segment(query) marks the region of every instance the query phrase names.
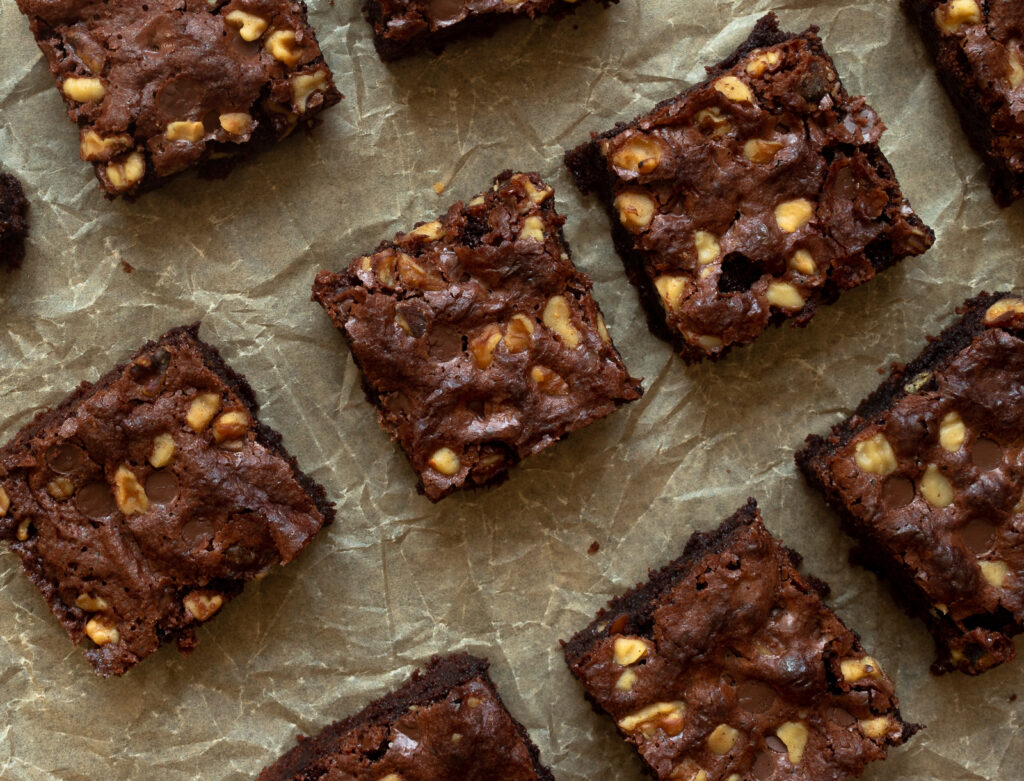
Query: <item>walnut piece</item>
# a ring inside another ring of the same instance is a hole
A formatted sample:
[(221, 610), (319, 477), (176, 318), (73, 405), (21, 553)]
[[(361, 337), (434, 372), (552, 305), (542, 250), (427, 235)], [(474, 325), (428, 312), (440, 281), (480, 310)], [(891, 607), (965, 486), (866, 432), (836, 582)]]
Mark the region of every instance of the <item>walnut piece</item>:
[(739, 736), (739, 731), (727, 724), (722, 723), (717, 726), (707, 738), (707, 745), (709, 750), (714, 754), (721, 756), (727, 754), (734, 746)]
[(841, 672), (843, 679), (848, 683), (854, 683), (866, 677), (877, 679), (882, 679), (883, 675), (882, 669), (878, 662), (871, 656), (866, 656), (860, 659), (850, 659), (842, 660), (840, 664)]
[(55, 478), (49, 482), (46, 489), (50, 496), (58, 500), (68, 499), (74, 492), (75, 488), (74, 483), (68, 478), (64, 476), (60, 476)]
[(934, 17), (937, 25), (944, 34), (956, 34), (963, 26), (980, 23), (982, 18), (981, 9), (975, 0), (951, 0), (944, 5), (940, 5), (934, 12)]
[(217, 417), (213, 424), (214, 443), (220, 444), (227, 441), (236, 440), (245, 435), (250, 425), (250, 419), (246, 412), (239, 410), (233, 410), (224, 413)]
[(1024, 300), (1012, 297), (1007, 297), (1001, 299), (989, 307), (984, 316), (984, 323), (987, 325), (992, 325), (1007, 313), (1024, 314)]
[(649, 649), (646, 643), (640, 637), (629, 637), (621, 636), (615, 638), (613, 649), (613, 656), (615, 663), (621, 666), (628, 666), (635, 663), (648, 654)]
[(631, 138), (612, 156), (612, 162), (616, 167), (642, 174), (652, 173), (657, 167), (663, 154), (661, 144), (653, 138), (638, 135)]
[(470, 350), (474, 357), (474, 362), (479, 369), (485, 370), (491, 365), (495, 351), (502, 338), (501, 328), (495, 324), (490, 324), (479, 334), (472, 339), (469, 344)]
[(104, 98), (106, 90), (101, 79), (93, 77), (68, 77), (63, 82), (62, 89), (65, 96), (74, 101), (82, 103), (91, 102), (99, 102)]
[(991, 585), (996, 588), (1003, 588), (1004, 584), (1009, 572), (1009, 568), (1005, 562), (1001, 561), (982, 560), (978, 562), (984, 579)]
[(779, 64), (781, 58), (777, 51), (760, 51), (754, 53), (748, 60), (745, 70), (750, 75), (756, 78), (762, 76), (766, 70)]
[(796, 766), (801, 762), (809, 734), (806, 726), (799, 722), (786, 722), (779, 726), (776, 731), (777, 736), (786, 746), (790, 763)]
[(126, 465), (120, 465), (117, 470), (114, 479), (115, 486), (114, 495), (115, 501), (120, 511), (127, 516), (147, 511), (149, 507), (149, 501), (144, 489), (131, 469)]
[(510, 353), (517, 353), (530, 348), (535, 327), (533, 320), (522, 314), (516, 314), (511, 317), (507, 326), (504, 338), (505, 344)]
[(939, 433), (939, 439), (941, 447), (948, 452), (956, 452), (960, 450), (963, 445), (966, 438), (966, 427), (960, 415), (955, 411), (951, 411), (944, 416), (940, 422)]
[(459, 457), (454, 451), (447, 447), (442, 447), (434, 452), (428, 462), (429, 466), (440, 473), (447, 476), (452, 476), (458, 473), (461, 468), (461, 463)]
[(135, 151), (122, 161), (112, 162), (106, 166), (107, 177), (113, 187), (119, 190), (125, 190), (142, 180), (145, 173), (145, 159), (141, 152)]
[(718, 259), (721, 251), (719, 241), (715, 235), (707, 231), (699, 230), (694, 233), (694, 241), (697, 252), (698, 263), (701, 265), (708, 265)]
[(534, 215), (526, 218), (518, 236), (518, 240), (531, 240), (541, 242), (545, 240), (544, 224), (540, 217)]
[(862, 733), (867, 737), (871, 739), (878, 739), (883, 737), (888, 731), (890, 723), (890, 719), (885, 716), (881, 716), (875, 718), (860, 720), (858, 725)]
[(302, 49), (296, 47), (296, 35), (294, 31), (288, 30), (276, 30), (267, 36), (264, 47), (273, 57), (289, 67), (294, 67), (300, 60), (302, 56)]
[(667, 311), (671, 311), (678, 307), (689, 284), (689, 280), (685, 276), (665, 275), (661, 275), (655, 279), (654, 284)]
[(767, 287), (766, 296), (769, 304), (783, 309), (792, 310), (797, 310), (802, 308), (806, 302), (797, 287), (787, 282), (771, 281)]
[(76, 606), (85, 611), (90, 612), (101, 612), (109, 609), (109, 603), (101, 597), (96, 597), (86, 593), (81, 593), (76, 598), (75, 602)]
[(151, 465), (157, 469), (162, 468), (168, 465), (174, 457), (175, 447), (173, 437), (168, 433), (163, 433), (158, 435), (154, 438), (153, 447), (148, 460)]
[(640, 710), (626, 716), (618, 721), (619, 728), (628, 733), (639, 731), (649, 738), (654, 736), (659, 729), (670, 735), (678, 734), (682, 728), (685, 704), (681, 702), (658, 702), (645, 707)]
[(397, 260), (397, 272), (402, 281), (410, 287), (421, 290), (434, 291), (442, 290), (445, 286), (444, 280), (436, 274), (426, 269), (406, 253), (399, 253)]
[(565, 380), (556, 372), (542, 365), (536, 365), (531, 368), (531, 378), (537, 385), (539, 390), (548, 395), (567, 395), (569, 392), (569, 387)]
[(807, 276), (816, 274), (818, 269), (811, 253), (805, 249), (797, 249), (790, 259), (788, 264), (789, 268)]
[(615, 688), (621, 691), (631, 691), (637, 680), (637, 675), (635, 671), (631, 669), (625, 669), (616, 681)]
[(292, 100), (295, 110), (300, 114), (305, 112), (307, 107), (309, 98), (316, 92), (325, 90), (327, 86), (327, 75), (325, 71), (319, 70), (309, 74), (301, 74), (293, 77), (291, 81), (292, 87)]
[(0, 517), (6, 516), (11, 504), (9, 496), (3, 486), (0, 486)]
[(235, 10), (225, 15), (225, 22), (230, 26), (239, 30), (239, 34), (242, 39), (247, 42), (252, 42), (257, 40), (267, 28), (268, 24), (266, 20), (259, 16), (239, 10)]
[(779, 203), (775, 209), (775, 215), (778, 226), (785, 233), (794, 233), (809, 222), (814, 215), (814, 206), (806, 199), (801, 198)]
[(872, 436), (857, 443), (855, 447), (854, 459), (858, 467), (863, 471), (884, 476), (896, 471), (897, 463), (895, 455), (888, 440), (879, 432)]
[(195, 143), (202, 139), (205, 133), (205, 128), (203, 123), (199, 121), (174, 121), (167, 125), (165, 131), (165, 137), (171, 141), (177, 141), (182, 140)]
[(638, 231), (648, 226), (652, 222), (656, 209), (656, 205), (653, 199), (644, 193), (632, 191), (626, 191), (618, 195), (614, 201), (614, 205), (619, 214), (620, 221), (627, 229)]
[(251, 132), (254, 126), (254, 120), (250, 114), (243, 112), (236, 112), (223, 114), (219, 116), (219, 122), (222, 128), (231, 135), (243, 136)]
[(577, 348), (580, 343), (581, 337), (580, 333), (572, 323), (571, 312), (566, 297), (557, 295), (550, 298), (546, 304), (542, 314), (542, 320), (543, 324), (557, 334), (564, 343), (571, 349)]
[(198, 434), (204, 431), (220, 409), (221, 401), (220, 395), (215, 393), (202, 393), (193, 400), (186, 415), (186, 423)]
[(214, 592), (197, 590), (188, 594), (183, 601), (184, 608), (197, 620), (203, 622), (212, 617), (222, 606), (224, 602), (222, 595)]
[(102, 137), (94, 129), (82, 130), (80, 137), (80, 156), (83, 161), (106, 161), (118, 154), (131, 148), (134, 142), (130, 135), (124, 134)]
[(939, 470), (935, 464), (929, 464), (919, 483), (920, 493), (929, 503), (938, 508), (946, 507), (954, 500), (954, 490), (952, 485), (949, 481)]
[(730, 76), (719, 77), (712, 85), (715, 90), (722, 94), (731, 101), (736, 102), (754, 102), (754, 97), (752, 92), (748, 85), (735, 76)]
[(753, 163), (762, 164), (770, 163), (774, 158), (776, 154), (783, 146), (781, 143), (754, 138), (745, 142), (743, 149), (744, 157)]
[(439, 220), (426, 223), (415, 228), (409, 232), (408, 236), (430, 241), (434, 241), (444, 237), (445, 233), (443, 226)]
[(94, 616), (86, 623), (85, 630), (86, 634), (97, 646), (101, 646), (109, 644), (117, 644), (121, 638), (118, 630), (112, 620), (104, 616)]

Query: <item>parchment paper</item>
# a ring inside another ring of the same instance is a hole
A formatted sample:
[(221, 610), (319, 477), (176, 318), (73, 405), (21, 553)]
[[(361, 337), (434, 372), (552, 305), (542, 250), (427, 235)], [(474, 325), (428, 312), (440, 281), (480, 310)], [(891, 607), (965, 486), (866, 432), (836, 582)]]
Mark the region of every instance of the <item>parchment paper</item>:
[[(499, 689), (560, 779), (640, 779), (639, 765), (607, 720), (593, 713), (564, 665), (557, 641), (583, 626), (605, 601), (678, 554), (692, 531), (713, 526), (753, 494), (769, 527), (806, 556), (805, 569), (832, 583), (833, 605), (896, 680), (905, 716), (929, 728), (865, 774), (875, 780), (1023, 779), (1023, 659), (976, 678), (928, 675), (933, 645), (922, 624), (903, 615), (873, 575), (847, 565), (848, 544), (832, 515), (796, 474), (791, 455), (809, 432), (824, 432), (876, 385), (890, 361), (911, 359), (967, 295), (1024, 283), (1019, 248), (1024, 232), (1024, 206), (999, 211), (919, 40), (890, 1), (625, 0), (611, 10), (583, 6), (573, 19), (514, 23), (496, 35), (386, 67), (376, 57), (356, 0), (309, 3), (324, 51), (346, 98), (311, 137), (294, 137), (221, 181), (201, 181), (188, 174), (133, 204), (102, 200), (50, 75), (13, 0), (0, 0), (0, 160), (23, 179), (31, 202), (32, 241), (23, 270), (0, 278), (0, 438), (7, 441), (43, 404), (51, 404), (168, 328), (202, 317), (204, 336), (253, 382), (268, 422), (338, 503), (338, 520), (294, 563), (249, 588), (200, 633), (200, 647), (187, 659), (168, 646), (117, 681), (97, 679), (8, 552), (0, 553), (0, 779), (248, 779), (294, 742), (398, 685), (428, 655), (463, 649), (490, 656)], [(688, 368), (648, 332), (595, 201), (580, 197), (559, 162), (563, 150), (701, 79), (703, 67), (732, 51), (762, 13), (775, 8), (787, 30), (817, 23), (850, 92), (865, 94), (890, 128), (881, 141), (911, 202), (938, 235), (935, 247), (821, 310), (807, 330), (776, 329), (719, 364)], [(479, 192), (503, 168), (538, 170), (553, 184), (577, 263), (591, 275), (613, 336), (633, 374), (645, 377), (646, 397), (516, 468), (504, 486), (431, 503), (414, 493), (415, 475), (375, 421), (344, 343), (308, 295), (317, 269), (338, 268), (388, 236)]]

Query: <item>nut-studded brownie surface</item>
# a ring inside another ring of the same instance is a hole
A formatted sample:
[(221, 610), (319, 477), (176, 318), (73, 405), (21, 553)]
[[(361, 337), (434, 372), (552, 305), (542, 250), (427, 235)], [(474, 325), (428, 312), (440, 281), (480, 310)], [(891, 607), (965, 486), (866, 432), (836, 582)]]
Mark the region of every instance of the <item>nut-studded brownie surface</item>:
[(198, 324), (172, 330), (93, 384), (84, 383), (54, 410), (44, 410), (0, 451), (0, 536), (21, 559), (24, 569), (76, 644), (87, 642), (86, 656), (101, 676), (119, 675), (173, 638), (183, 652), (196, 645), (195, 627), (211, 617), (249, 581), (294, 558), (334, 515), (321, 487), (300, 471), (274, 431), (258, 422), (255, 398), (245, 379), (226, 366), (215, 349), (198, 339)]
[[(363, 13), (372, 26), (375, 46), (382, 60), (389, 61), (414, 54), (427, 47), (438, 52), (449, 42), (464, 35), (489, 32), (507, 20), (522, 17), (534, 18), (541, 15), (562, 16), (575, 10), (581, 0), (364, 0)], [(619, 0), (600, 0), (605, 7)]]
[(848, 95), (814, 28), (798, 35), (781, 32), (774, 14), (760, 19), (748, 40), (731, 57), (709, 70), (709, 78), (628, 124), (619, 126), (566, 153), (565, 160), (582, 192), (596, 191), (610, 214), (615, 242), (632, 282), (638, 287), (653, 331), (669, 341), (687, 362), (723, 356), (731, 347), (752, 342), (768, 325), (789, 319), (798, 326), (808, 323), (819, 303), (830, 303), (841, 291), (863, 283), (905, 256), (923, 253), (933, 242), (933, 234), (911, 210), (878, 143), (885, 126), (863, 98)]
[(898, 366), (887, 381), (826, 437), (811, 436), (796, 459), (809, 481), (823, 493), (860, 545), (855, 557), (892, 579), (896, 595), (910, 611), (924, 617), (936, 639), (939, 655), (933, 670), (978, 673), (1014, 657), (1013, 635), (1024, 629), (1024, 546), (1019, 538), (1024, 527), (1024, 465), (1020, 459), (1024, 440), (1024, 402), (1019, 391), (1024, 380), (1024, 299), (1009, 293), (982, 295), (965, 303), (964, 316), (940, 335), (908, 366)]
[(488, 661), (462, 653), (446, 657), (434, 657), (422, 671), (416, 671), (411, 680), (400, 689), (370, 704), (358, 714), (329, 726), (313, 738), (301, 739), (298, 745), (262, 772), (257, 781), (300, 781), (323, 778), (370, 781), (554, 781), (550, 771), (540, 763), (538, 751), (523, 727), (508, 713), (487, 672)]
[(0, 266), (9, 269), (18, 268), (25, 256), (25, 243), (28, 233), (28, 224), (27, 220), (28, 202), (24, 195), (21, 183), (15, 176), (0, 171)]
[(484, 484), (502, 478), (510, 466), (641, 395), (640, 381), (630, 377), (611, 339), (591, 290), (591, 280), (573, 266), (554, 206), (553, 191), (536, 174), (504, 172), (489, 191), (467, 203), (457, 202), (444, 216), (381, 244), (375, 253), (355, 260), (343, 273), (318, 273), (312, 293), (345, 337), (363, 374), (368, 397), (377, 405), (381, 426), (403, 447), (428, 497), (436, 501), (458, 487)]
[(820, 601), (824, 583), (798, 575), (799, 556), (779, 543), (764, 527), (753, 499), (714, 531), (693, 535), (680, 558), (650, 576), (649, 581), (612, 600), (595, 621), (565, 645), (566, 661), (596, 708), (612, 717), (622, 735), (636, 748), (649, 772), (658, 779), (799, 779), (803, 781), (830, 781), (857, 776), (870, 761), (886, 757), (887, 747), (902, 744), (919, 728), (902, 721), (892, 682), (851, 631)]
[(310, 127), (318, 113), (341, 100), (300, 0), (150, 0), (144, 3), (131, 0), (18, 0), (67, 104), (68, 116), (78, 125), (80, 158), (94, 163), (101, 188), (108, 197), (131, 196), (160, 184), (167, 177), (195, 165), (213, 176), (227, 171), (235, 157), (289, 135), (297, 126)]
[(1006, 206), (1024, 194), (1024, 40), (1024, 6), (1017, 0), (902, 0), (903, 9), (918, 28), (935, 63), (938, 75), (959, 114), (962, 126), (974, 148), (981, 154), (989, 168), (989, 183), (998, 204)]

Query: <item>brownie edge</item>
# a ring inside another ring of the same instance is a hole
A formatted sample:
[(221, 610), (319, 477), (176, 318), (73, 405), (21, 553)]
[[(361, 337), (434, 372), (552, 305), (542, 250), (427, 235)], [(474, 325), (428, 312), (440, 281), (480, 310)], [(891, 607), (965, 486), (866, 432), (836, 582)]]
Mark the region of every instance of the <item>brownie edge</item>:
[(28, 202), (24, 195), (22, 184), (15, 176), (0, 171), (0, 266), (10, 270), (18, 268), (24, 259), (26, 241), (29, 229), (27, 218)]

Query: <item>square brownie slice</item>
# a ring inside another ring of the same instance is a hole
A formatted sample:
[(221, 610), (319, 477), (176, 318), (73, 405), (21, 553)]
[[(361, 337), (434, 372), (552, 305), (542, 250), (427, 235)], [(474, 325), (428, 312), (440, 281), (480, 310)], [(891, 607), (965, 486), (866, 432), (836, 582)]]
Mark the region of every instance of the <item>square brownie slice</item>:
[(509, 714), (488, 674), (489, 662), (465, 653), (433, 658), (422, 671), (417, 670), (404, 686), (369, 705), (357, 714), (326, 727), (314, 738), (299, 738), (299, 744), (260, 774), (257, 781), (302, 781), (315, 778), (342, 778), (357, 781), (449, 781), (453, 779), (500, 779), (504, 781), (554, 781), (551, 772), (541, 764), (538, 751), (524, 727)]
[(820, 581), (798, 574), (799, 555), (783, 546), (765, 528), (753, 499), (715, 530), (692, 535), (681, 556), (626, 593), (613, 599), (589, 626), (564, 644), (566, 661), (597, 711), (610, 715), (624, 738), (636, 748), (648, 772), (657, 779), (791, 779), (805, 781), (830, 781), (858, 776), (869, 762), (886, 757), (888, 747), (904, 743), (919, 727), (902, 721), (892, 681), (861, 645), (858, 637), (821, 601), (828, 588)]
[(21, 182), (13, 175), (0, 171), (0, 265), (12, 270), (19, 267), (24, 259), (26, 239), (28, 235), (28, 224), (27, 220), (28, 202), (24, 195)]
[(282, 139), (300, 125), (311, 128), (320, 112), (341, 100), (301, 0), (152, 0), (142, 3), (129, 0), (17, 0), (66, 102), (69, 118), (78, 125), (81, 159), (93, 162), (100, 187), (107, 197), (135, 196), (162, 183), (170, 176), (192, 166), (209, 175), (225, 174), (237, 157)]
[(120, 675), (173, 638), (184, 653), (196, 645), (196, 625), (208, 620), (250, 580), (294, 559), (335, 513), (321, 486), (300, 471), (276, 432), (259, 422), (254, 393), (244, 378), (226, 365), (215, 348), (198, 339), (196, 324), (172, 330), (94, 383), (85, 382), (54, 409), (44, 409), (0, 450), (0, 536), (21, 559), (23, 569), (76, 644), (89, 640), (85, 655), (100, 675)]
[[(372, 26), (375, 47), (382, 61), (391, 61), (415, 54), (426, 48), (439, 52), (451, 41), (468, 35), (489, 33), (502, 24), (513, 19), (526, 17), (532, 19), (542, 15), (558, 17), (574, 12), (581, 0), (366, 0), (363, 6), (364, 15)], [(599, 0), (606, 7), (619, 0)]]
[(932, 669), (937, 673), (958, 669), (974, 675), (1015, 657), (1012, 637), (1024, 629), (1024, 464), (1021, 459), (1024, 435), (1024, 299), (1010, 293), (982, 294), (963, 305), (961, 318), (945, 330), (910, 364), (896, 366), (888, 379), (826, 437), (811, 436), (795, 459), (810, 483), (822, 493), (858, 544), (854, 557), (890, 580), (896, 597), (910, 612), (924, 619), (935, 638), (939, 656)]
[(910, 208), (878, 143), (885, 126), (863, 98), (848, 95), (814, 27), (799, 35), (780, 31), (774, 13), (760, 19), (746, 42), (727, 59), (708, 70), (709, 79), (656, 106), (651, 112), (599, 135), (565, 154), (565, 161), (582, 193), (595, 192), (609, 213), (615, 245), (640, 296), (652, 331), (670, 342), (687, 363), (722, 357), (732, 346), (750, 343), (768, 327), (788, 319), (805, 326), (819, 304), (833, 302), (841, 291), (862, 284), (906, 256), (920, 254), (932, 244), (933, 235)]
[(363, 376), (367, 396), (377, 407), (381, 426), (402, 445), (429, 499), (437, 501), (461, 486), (481, 485), (503, 478), (511, 465), (641, 396), (640, 381), (630, 377), (610, 337), (591, 289), (591, 280), (573, 265), (561, 228), (564, 219), (555, 213), (553, 191), (535, 174), (503, 172), (490, 190), (467, 203), (457, 202), (446, 215), (382, 243), (373, 254), (356, 259), (342, 273), (319, 272), (312, 297), (322, 305), (346, 339)]
[(962, 127), (972, 145), (981, 155), (989, 170), (989, 184), (996, 201), (1005, 207), (1024, 194), (1024, 42), (1024, 6), (1017, 0), (902, 0), (902, 7), (919, 31), (935, 64), (938, 76), (960, 117)]

